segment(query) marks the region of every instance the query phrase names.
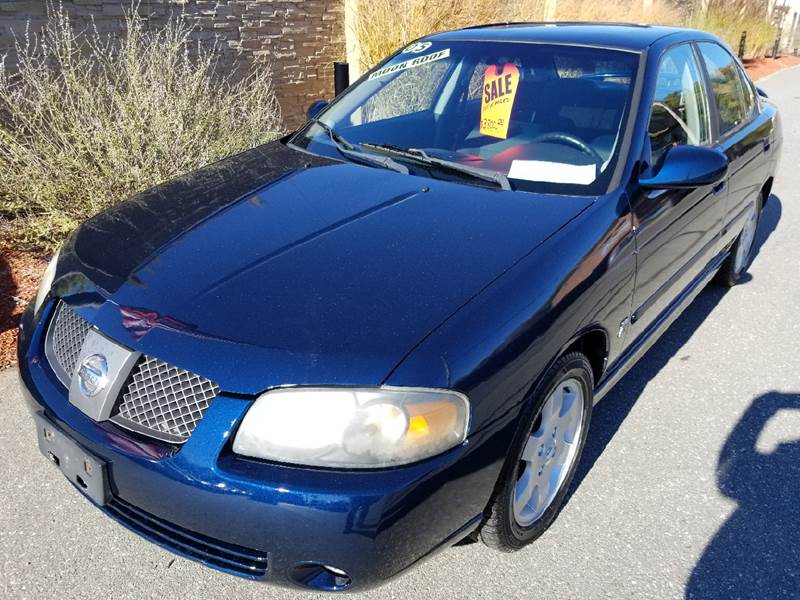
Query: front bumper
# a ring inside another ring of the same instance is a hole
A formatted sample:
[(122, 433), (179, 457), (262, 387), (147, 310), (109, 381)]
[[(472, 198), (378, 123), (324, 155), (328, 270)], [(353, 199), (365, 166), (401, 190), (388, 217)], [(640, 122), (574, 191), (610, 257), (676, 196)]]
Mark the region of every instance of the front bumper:
[[(107, 466), (111, 500), (100, 508), (130, 529), (175, 552), (237, 575), (282, 584), (296, 583), (299, 565), (322, 564), (347, 572), (355, 589), (378, 585), (437, 550), (461, 539), (478, 525), (501, 466), (476, 438), (434, 459), (400, 468), (371, 471), (339, 471), (293, 467), (243, 459), (230, 452), (232, 435), (252, 401), (220, 393), (187, 442), (178, 448), (152, 443), (107, 422), (97, 423), (69, 403), (66, 390), (50, 368), (42, 350), (43, 327), (36, 327), (30, 308), (23, 317), (19, 346), (19, 368), (24, 394), (33, 412), (40, 413)], [(42, 321), (46, 321), (53, 307), (43, 312)]]

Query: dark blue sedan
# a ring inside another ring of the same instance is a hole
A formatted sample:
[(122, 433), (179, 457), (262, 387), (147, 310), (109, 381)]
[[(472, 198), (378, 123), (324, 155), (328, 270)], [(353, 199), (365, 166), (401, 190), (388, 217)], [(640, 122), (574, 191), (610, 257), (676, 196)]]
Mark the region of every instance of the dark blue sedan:
[(21, 380), (35, 418), (40, 449), (92, 503), (125, 526), (172, 551), (247, 578), (330, 591), (381, 584), (442, 548), (469, 537), (505, 551), (521, 548), (542, 534), (559, 512), (587, 437), (592, 409), (712, 278), (729, 287), (741, 279), (753, 256), (753, 242), (764, 203), (768, 201), (782, 141), (778, 112), (720, 40), (703, 32), (633, 25), (525, 24), (468, 28), (421, 38), (377, 66), (329, 105), (315, 103), (303, 128), (279, 141), (252, 149), (146, 191), (88, 221), (72, 234), (48, 268), (37, 297), (24, 315), (18, 348)]

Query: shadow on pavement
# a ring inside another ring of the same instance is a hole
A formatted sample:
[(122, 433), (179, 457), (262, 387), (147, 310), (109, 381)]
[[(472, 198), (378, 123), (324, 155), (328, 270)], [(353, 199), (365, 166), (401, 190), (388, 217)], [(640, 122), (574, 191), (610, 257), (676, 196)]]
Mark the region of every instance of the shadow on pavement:
[[(725, 294), (727, 289), (710, 284), (693, 302), (652, 347), (594, 409), (586, 446), (572, 484), (568, 497), (577, 489), (622, 424), (646, 385), (684, 345)], [(773, 193), (764, 207), (759, 226), (754, 256), (758, 257), (761, 247), (776, 228), (782, 215), (781, 200)], [(742, 283), (746, 284), (751, 278), (744, 278)], [(681, 356), (680, 360), (688, 360), (688, 356)]]
[(768, 420), (779, 411), (787, 409), (800, 410), (800, 393), (769, 392), (754, 399), (727, 439), (720, 453), (717, 471), (717, 482), (721, 493), (735, 501), (738, 507), (709, 543), (689, 578), (686, 589), (686, 599), (734, 598), (758, 600), (762, 599), (797, 598), (800, 591), (800, 511), (797, 504), (800, 487), (800, 439), (780, 443), (773, 451), (765, 453), (756, 449), (756, 443)]

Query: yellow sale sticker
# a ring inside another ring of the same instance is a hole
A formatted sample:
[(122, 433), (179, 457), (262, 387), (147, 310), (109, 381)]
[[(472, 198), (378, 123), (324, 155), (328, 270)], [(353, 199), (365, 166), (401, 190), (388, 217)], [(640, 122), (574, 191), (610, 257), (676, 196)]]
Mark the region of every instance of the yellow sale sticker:
[(480, 133), (486, 135), (503, 139), (507, 138), (510, 115), (514, 102), (520, 75), (517, 67), (513, 64), (507, 62), (500, 71), (495, 65), (489, 65), (484, 72), (481, 110)]

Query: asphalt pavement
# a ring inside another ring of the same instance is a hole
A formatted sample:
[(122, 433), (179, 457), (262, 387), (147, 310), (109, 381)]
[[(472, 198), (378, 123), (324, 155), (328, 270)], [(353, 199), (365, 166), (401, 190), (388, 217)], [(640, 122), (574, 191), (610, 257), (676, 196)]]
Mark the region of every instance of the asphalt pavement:
[[(781, 169), (759, 229), (759, 249), (747, 281), (728, 291), (711, 287), (704, 291), (656, 345), (595, 409), (587, 446), (570, 500), (551, 529), (535, 544), (515, 554), (498, 554), (477, 543), (450, 548), (385, 586), (357, 598), (528, 598), (653, 598), (800, 598), (800, 241), (800, 68), (780, 72), (762, 84), (782, 110), (786, 142)], [(57, 598), (286, 598), (313, 595), (249, 582), (205, 568), (148, 543), (95, 510), (38, 452), (32, 422), (21, 400), (14, 369), (0, 371), (0, 474), (0, 597)]]

